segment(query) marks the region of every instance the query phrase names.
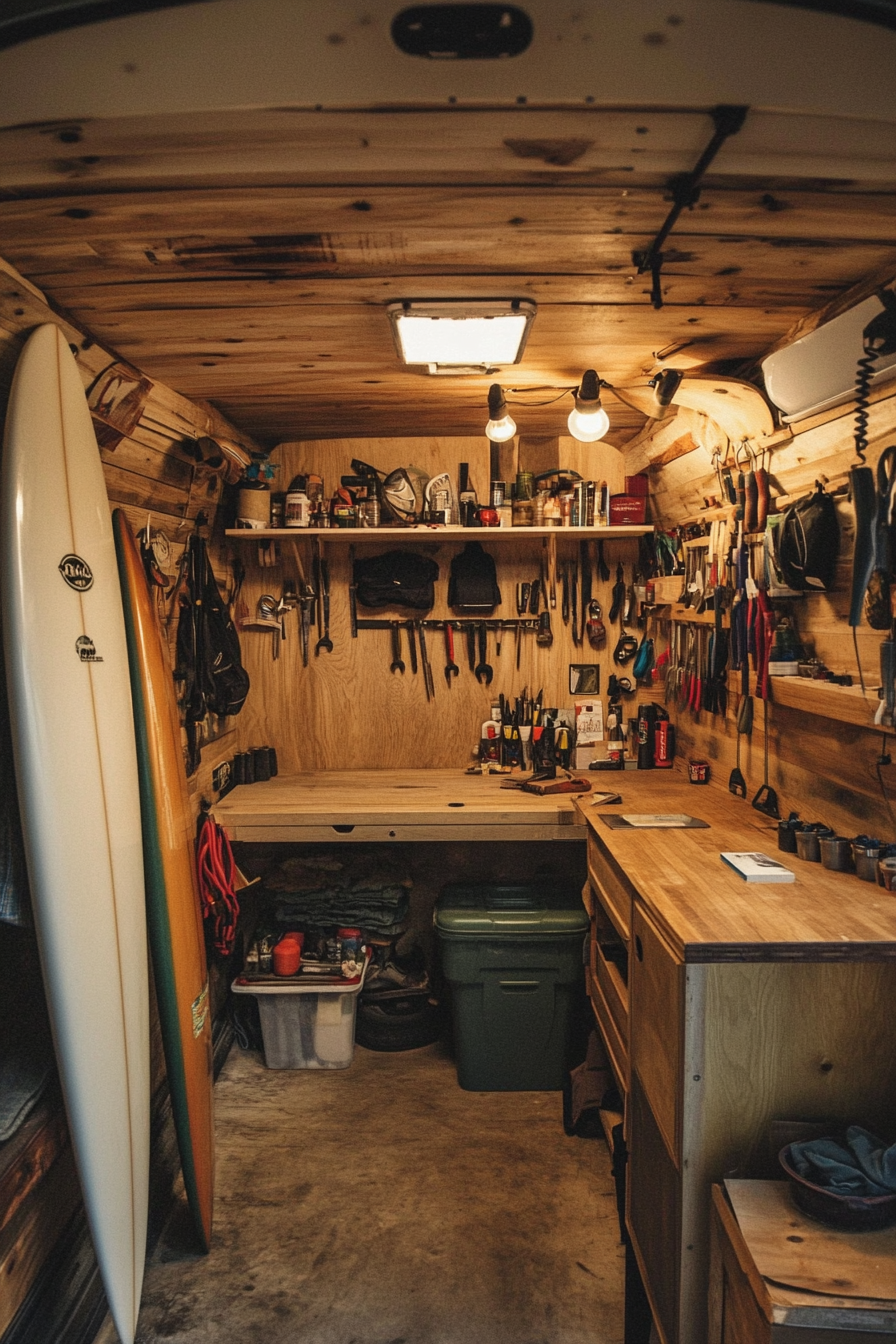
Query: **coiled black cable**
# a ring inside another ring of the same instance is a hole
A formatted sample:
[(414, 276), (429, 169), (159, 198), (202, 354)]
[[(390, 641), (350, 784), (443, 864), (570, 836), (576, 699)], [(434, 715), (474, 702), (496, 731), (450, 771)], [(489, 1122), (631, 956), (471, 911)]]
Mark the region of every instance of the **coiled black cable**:
[(855, 383), (856, 395), (855, 430), (855, 452), (864, 466), (865, 456), (868, 446), (867, 436), (868, 430), (870, 389), (878, 354), (866, 352), (858, 359)]

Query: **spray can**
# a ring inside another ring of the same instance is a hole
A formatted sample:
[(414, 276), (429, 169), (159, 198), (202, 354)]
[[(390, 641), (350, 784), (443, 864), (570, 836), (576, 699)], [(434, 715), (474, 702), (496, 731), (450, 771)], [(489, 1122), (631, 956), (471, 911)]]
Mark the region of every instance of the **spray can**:
[(674, 742), (674, 727), (667, 718), (660, 718), (655, 725), (653, 763), (655, 768), (671, 768), (675, 751)]
[(657, 707), (653, 704), (639, 706), (638, 715), (638, 742), (637, 769), (649, 769), (654, 768), (655, 734), (657, 723)]

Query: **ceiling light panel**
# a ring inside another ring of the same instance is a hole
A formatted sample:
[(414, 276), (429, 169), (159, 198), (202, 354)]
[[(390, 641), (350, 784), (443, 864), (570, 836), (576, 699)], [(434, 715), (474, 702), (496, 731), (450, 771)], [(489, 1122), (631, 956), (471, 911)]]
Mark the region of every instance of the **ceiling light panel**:
[(406, 301), (389, 304), (387, 308), (399, 357), (404, 364), (431, 366), (440, 369), (460, 366), (488, 368), (515, 364), (520, 361), (537, 306), (533, 301), (512, 299), (487, 301)]

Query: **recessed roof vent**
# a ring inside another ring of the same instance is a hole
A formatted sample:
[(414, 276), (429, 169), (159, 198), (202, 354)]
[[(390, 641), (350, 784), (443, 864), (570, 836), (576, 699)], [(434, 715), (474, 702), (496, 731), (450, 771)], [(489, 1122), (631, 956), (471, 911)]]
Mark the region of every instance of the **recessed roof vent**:
[(484, 3), (414, 5), (403, 10), (394, 19), (391, 28), (392, 39), (401, 51), (409, 55), (432, 59), (487, 60), (515, 57), (526, 51), (533, 39), (533, 25), (528, 15), (517, 6)]

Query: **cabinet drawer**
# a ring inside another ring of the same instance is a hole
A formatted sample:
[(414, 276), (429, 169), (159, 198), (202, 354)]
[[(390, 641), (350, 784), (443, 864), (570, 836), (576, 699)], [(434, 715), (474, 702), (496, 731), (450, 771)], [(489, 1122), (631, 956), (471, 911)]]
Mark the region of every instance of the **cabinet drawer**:
[(681, 1098), (683, 1058), (684, 964), (667, 945), (640, 905), (634, 906), (630, 986), (630, 1041), (632, 1070), (637, 1073), (673, 1162), (679, 1165), (681, 1141)]
[(627, 1040), (621, 1035), (601, 989), (590, 967), (587, 974), (587, 986), (596, 1022), (618, 1085), (623, 1095), (627, 1094), (629, 1083), (629, 1064)]
[(617, 963), (606, 954), (614, 952), (613, 946), (602, 943), (594, 937), (591, 947), (591, 970), (621, 1037), (624, 1041), (628, 1040), (629, 1024), (628, 991)]
[(634, 897), (634, 891), (625, 875), (614, 859), (607, 854), (594, 834), (589, 830), (587, 852), (588, 875), (595, 892), (606, 908), (618, 931), (626, 941), (630, 936), (632, 904)]

